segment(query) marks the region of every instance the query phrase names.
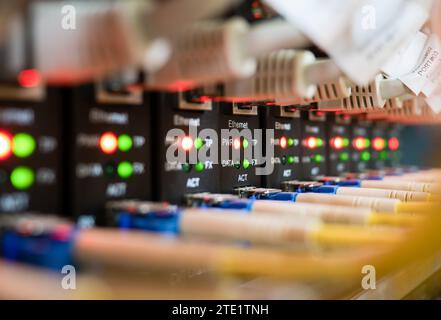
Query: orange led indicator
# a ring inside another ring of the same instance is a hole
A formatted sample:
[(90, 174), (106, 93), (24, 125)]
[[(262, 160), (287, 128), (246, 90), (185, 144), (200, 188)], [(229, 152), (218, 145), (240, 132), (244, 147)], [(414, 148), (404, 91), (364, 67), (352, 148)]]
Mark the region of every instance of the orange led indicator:
[(344, 139), (341, 137), (334, 137), (331, 141), (331, 146), (332, 144), (333, 148), (339, 150), (343, 148), (344, 146)]
[(305, 146), (310, 149), (315, 149), (318, 145), (318, 143), (317, 138), (313, 137), (311, 137), (307, 138), (304, 142)]
[(373, 141), (373, 146), (374, 150), (379, 151), (383, 150), (386, 146), (386, 143), (384, 139), (380, 137), (376, 137)]
[(358, 150), (362, 150), (365, 149), (366, 146), (365, 139), (364, 137), (357, 137), (354, 141), (353, 146), (354, 144), (354, 148)]
[(115, 134), (114, 134), (110, 132), (106, 132), (100, 137), (99, 144), (102, 151), (107, 154), (112, 154), (117, 151), (118, 145), (118, 140)]

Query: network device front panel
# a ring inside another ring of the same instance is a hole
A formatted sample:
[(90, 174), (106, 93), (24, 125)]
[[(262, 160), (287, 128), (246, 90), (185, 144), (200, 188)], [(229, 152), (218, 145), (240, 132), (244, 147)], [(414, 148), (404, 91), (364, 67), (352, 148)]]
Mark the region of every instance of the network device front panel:
[(304, 180), (309, 180), (317, 176), (326, 175), (327, 163), (327, 159), (326, 150), (327, 146), (326, 127), (326, 113), (310, 111), (304, 113), (302, 118), (301, 125), (302, 130), (301, 153), (302, 175)]
[(355, 121), (352, 125), (351, 140), (351, 163), (350, 167), (352, 172), (356, 173), (360, 173), (370, 168), (371, 154), (371, 122), (353, 120)]
[(11, 85), (0, 87), (0, 212), (17, 212), (30, 210), (40, 212), (60, 213), (62, 182), (62, 177), (60, 165), (61, 157), (60, 149), (62, 141), (60, 141), (61, 119), (62, 108), (60, 90), (55, 88), (46, 88), (40, 85), (28, 88)]
[(376, 169), (381, 170), (386, 168), (389, 156), (388, 147), (388, 124), (384, 122), (376, 122), (372, 129), (372, 133), (371, 150), (372, 154), (371, 165), (371, 169)]
[(76, 217), (91, 217), (103, 221), (103, 213), (106, 202), (110, 200), (133, 198), (144, 199), (151, 199), (150, 138), (150, 111), (149, 106), (143, 103), (142, 91), (136, 92), (114, 92), (107, 90), (104, 84), (97, 84), (77, 87), (70, 90), (65, 106), (66, 112), (64, 133), (65, 137), (65, 154), (66, 158), (65, 167), (67, 181), (65, 194), (67, 206), (66, 210)]
[(227, 193), (231, 193), (235, 188), (249, 186), (261, 186), (262, 180), (262, 175), (259, 175), (256, 170), (262, 165), (263, 155), (262, 145), (263, 133), (259, 115), (259, 106), (251, 104), (221, 103), (218, 106), (218, 129), (220, 150), (220, 154), (225, 153), (226, 156), (221, 157), (219, 169), (220, 181), (220, 192)]
[(273, 170), (267, 175), (263, 175), (264, 186), (268, 188), (280, 188), (283, 181), (296, 180), (301, 178), (301, 165), (300, 161), (301, 139), (301, 126), (300, 111), (293, 107), (285, 106), (261, 106), (261, 111), (262, 123), (265, 129), (265, 141), (267, 141), (266, 137), (270, 134), (268, 146), (265, 142), (265, 153), (267, 161), (271, 162)]
[(350, 159), (351, 155), (350, 148), (350, 129), (351, 117), (344, 115), (336, 115), (327, 122), (327, 151), (328, 167), (327, 174), (331, 176), (338, 176), (350, 171)]
[(392, 168), (400, 166), (402, 154), (400, 149), (400, 145), (401, 135), (402, 126), (398, 125), (390, 124), (388, 128), (386, 136), (387, 142), (388, 157), (386, 162), (386, 166)]
[[(152, 135), (153, 140), (152, 147), (153, 162), (155, 167), (153, 174), (153, 192), (155, 200), (168, 201), (175, 203), (181, 203), (185, 194), (201, 192), (217, 192), (219, 188), (218, 161), (214, 148), (218, 148), (218, 139), (212, 134), (217, 134), (218, 118), (218, 111), (212, 101), (200, 101), (190, 92), (177, 93), (155, 92), (147, 96), (153, 112)], [(167, 159), (167, 153), (173, 158)], [(181, 154), (182, 158), (177, 157)]]
[[(306, 112), (294, 107), (267, 105), (217, 103), (192, 91), (178, 93), (130, 91), (112, 91), (103, 82), (69, 89), (30, 90), (25, 100), (8, 96), (1, 99), (0, 162), (0, 181), (2, 185), (0, 207), (2, 212), (30, 210), (45, 212), (58, 212), (75, 217), (91, 216), (102, 222), (105, 204), (110, 200), (127, 199), (152, 199), (180, 204), (188, 193), (211, 192), (233, 193), (236, 188), (250, 186), (278, 188), (284, 180), (309, 180), (320, 175), (337, 176), (349, 172), (363, 172), (370, 168), (380, 169), (399, 166), (400, 152), (400, 126), (377, 121), (375, 125), (371, 122), (356, 119), (351, 126), (348, 115), (329, 115), (319, 112)], [(185, 154), (185, 161), (179, 162), (169, 161), (166, 154), (173, 145)], [(259, 176), (256, 169), (265, 167), (265, 160), (275, 167), (267, 176), (264, 169)], [(205, 135), (204, 128), (216, 133), (214, 137)], [(170, 136), (169, 132), (175, 129), (181, 130), (177, 136)], [(228, 149), (227, 158), (223, 158), (222, 148)], [(209, 157), (201, 160), (199, 153), (204, 153)], [(243, 133), (243, 129), (249, 129), (250, 137)], [(192, 151), (196, 153), (195, 161), (191, 160)], [(270, 148), (275, 153), (269, 157)]]

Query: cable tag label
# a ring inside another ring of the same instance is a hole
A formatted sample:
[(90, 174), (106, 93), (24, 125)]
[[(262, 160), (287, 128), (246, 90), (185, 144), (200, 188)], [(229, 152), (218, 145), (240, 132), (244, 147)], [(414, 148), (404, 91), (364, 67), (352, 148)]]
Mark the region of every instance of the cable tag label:
[(415, 68), (410, 73), (400, 76), (399, 78), (415, 95), (419, 95), (422, 92), (426, 94), (433, 92), (437, 85), (441, 62), (441, 44), (436, 35), (431, 35), (428, 39), (420, 57), (419, 62)]
[(423, 53), (426, 47), (429, 36), (422, 32), (417, 32), (401, 49), (392, 56), (382, 68), (382, 72), (386, 74), (390, 78), (395, 79), (399, 79), (401, 76), (406, 75), (414, 71), (421, 59)]
[(416, 1), (394, 0), (383, 1), (377, 0), (330, 0), (326, 1), (316, 0), (266, 0), (267, 3), (284, 16), (289, 21), (295, 25), (315, 43), (326, 51), (335, 61), (340, 68), (355, 82), (360, 85), (366, 85), (380, 70), (393, 53), (398, 50), (411, 34), (417, 32), (425, 22), (428, 16), (428, 8), (424, 2)]

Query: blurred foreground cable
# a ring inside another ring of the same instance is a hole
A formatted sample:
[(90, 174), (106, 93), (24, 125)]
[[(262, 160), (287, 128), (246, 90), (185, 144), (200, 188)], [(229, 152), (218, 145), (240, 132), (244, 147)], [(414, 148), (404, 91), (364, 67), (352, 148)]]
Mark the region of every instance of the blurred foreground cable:
[[(323, 211), (322, 215), (326, 215), (324, 206), (318, 209), (313, 205), (298, 206), (294, 204), (277, 212), (278, 205), (283, 206), (284, 202), (257, 202), (263, 205), (267, 203), (266, 210), (259, 210), (250, 213), (244, 210), (212, 209), (205, 208), (197, 209), (179, 209), (174, 206), (169, 206), (159, 203), (128, 201), (109, 203), (108, 208), (110, 212), (112, 223), (121, 228), (143, 230), (165, 234), (172, 234), (186, 236), (194, 236), (227, 241), (245, 241), (254, 244), (269, 245), (284, 248), (303, 246), (326, 246), (346, 246), (386, 245), (399, 242), (403, 235), (400, 230), (385, 228), (372, 228), (347, 224), (342, 226), (321, 223), (319, 209)], [(367, 209), (351, 217), (349, 208), (335, 207), (336, 211), (344, 211), (342, 217), (332, 220), (336, 223), (341, 222), (357, 221), (357, 219), (366, 219), (365, 214), (371, 211)], [(332, 215), (333, 206), (329, 206), (327, 215), (331, 219), (339, 213)], [(313, 211), (308, 214), (308, 210)]]
[(109, 297), (106, 290), (106, 286), (100, 281), (93, 277), (78, 275), (76, 279), (76, 290), (65, 290), (62, 284), (62, 280), (65, 275), (60, 273), (56, 273), (45, 269), (41, 269), (36, 267), (23, 265), (2, 260), (0, 260), (0, 299), (29, 299), (33, 300), (40, 299), (44, 300), (73, 299), (92, 299)]
[[(76, 231), (69, 225), (62, 221), (49, 218), (38, 218), (29, 216), (2, 218), (1, 254), (7, 259), (40, 266), (60, 271), (63, 266), (71, 264), (85, 266), (99, 264), (121, 268), (130, 268), (140, 270), (178, 270), (184, 268), (205, 268), (220, 274), (226, 273), (253, 276), (266, 275), (271, 277), (308, 278), (320, 278), (327, 276), (320, 271), (323, 263), (329, 263), (335, 259), (334, 254), (324, 255), (313, 253), (299, 253), (267, 248), (243, 248), (210, 242), (190, 241), (156, 235), (143, 232), (106, 229), (90, 229)], [(340, 236), (345, 233), (340, 227), (333, 227), (324, 232), (319, 233), (314, 237), (319, 240), (336, 244), (345, 244), (349, 241)], [(385, 233), (382, 248), (390, 248), (391, 242)], [(346, 258), (351, 261), (354, 257), (352, 254), (343, 259), (345, 255), (343, 251), (337, 260), (348, 262)], [(365, 243), (369, 235), (363, 232), (357, 236)]]

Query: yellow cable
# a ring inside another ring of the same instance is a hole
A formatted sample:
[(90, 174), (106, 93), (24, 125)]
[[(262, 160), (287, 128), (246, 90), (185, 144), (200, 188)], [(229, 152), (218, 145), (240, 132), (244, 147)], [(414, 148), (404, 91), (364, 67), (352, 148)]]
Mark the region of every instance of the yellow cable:
[(399, 213), (416, 213), (414, 214), (422, 213), (437, 212), (441, 212), (441, 205), (437, 203), (429, 202), (401, 202), (397, 204), (397, 208), (396, 212)]
[(372, 213), (369, 217), (368, 224), (373, 225), (378, 225), (401, 226), (406, 227), (410, 226), (414, 226), (418, 223), (422, 221), (423, 217), (419, 216), (415, 216), (410, 214), (404, 213), (400, 214), (382, 213)]
[(374, 228), (359, 226), (329, 225), (324, 225), (311, 232), (311, 239), (318, 244), (328, 246), (349, 246), (378, 245), (389, 245), (396, 244), (403, 239), (403, 231), (390, 228)]

